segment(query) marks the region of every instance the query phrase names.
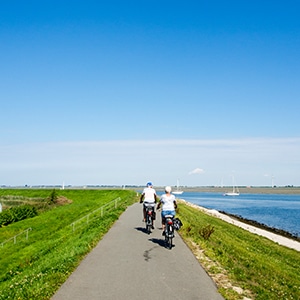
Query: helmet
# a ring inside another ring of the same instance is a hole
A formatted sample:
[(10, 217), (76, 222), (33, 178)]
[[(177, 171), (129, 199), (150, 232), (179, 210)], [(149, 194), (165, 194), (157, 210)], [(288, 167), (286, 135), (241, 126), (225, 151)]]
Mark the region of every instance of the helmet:
[(147, 182), (146, 186), (149, 187), (153, 186), (152, 182)]
[(166, 186), (165, 189), (166, 194), (167, 193), (171, 193), (172, 190), (170, 186)]

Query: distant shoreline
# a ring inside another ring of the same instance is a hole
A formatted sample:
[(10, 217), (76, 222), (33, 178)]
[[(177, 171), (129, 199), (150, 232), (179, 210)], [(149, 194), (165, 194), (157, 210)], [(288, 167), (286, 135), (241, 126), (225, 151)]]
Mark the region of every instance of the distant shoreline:
[[(238, 186), (238, 187), (240, 194), (291, 194), (300, 195), (300, 187), (246, 187), (242, 187)], [(232, 187), (228, 186), (222, 187), (192, 187), (184, 186), (180, 188), (183, 192), (182, 196), (184, 196), (184, 192), (207, 192), (225, 194), (223, 193), (228, 192), (232, 191)], [(126, 189), (132, 189), (136, 191), (140, 191), (145, 187), (141, 186), (137, 187), (133, 186), (126, 186)], [(154, 186), (155, 190), (160, 192), (164, 191), (164, 187), (160, 186)]]
[[(300, 196), (300, 187), (273, 187), (275, 188), (269, 187), (238, 187), (239, 189), (240, 194), (293, 194), (299, 194)], [(232, 187), (182, 187), (182, 190), (188, 192), (209, 192), (222, 193), (222, 194), (226, 192), (231, 191)], [(159, 188), (156, 189), (159, 190)]]
[[(138, 192), (143, 190), (144, 186), (132, 185), (125, 185), (121, 186), (113, 185), (95, 185), (77, 186), (73, 186), (69, 185), (63, 187), (59, 185), (43, 185), (41, 186), (1, 186), (0, 188), (5, 190), (10, 189), (101, 189), (125, 189), (134, 190)], [(278, 187), (252, 187), (238, 186), (240, 194), (296, 194), (300, 195), (300, 187), (287, 186), (285, 187), (282, 186)], [(233, 191), (231, 186), (218, 187), (208, 186), (182, 186), (181, 189), (185, 192), (208, 192), (219, 193), (223, 194), (227, 192)], [(164, 191), (164, 186), (154, 186), (155, 190), (160, 191)]]

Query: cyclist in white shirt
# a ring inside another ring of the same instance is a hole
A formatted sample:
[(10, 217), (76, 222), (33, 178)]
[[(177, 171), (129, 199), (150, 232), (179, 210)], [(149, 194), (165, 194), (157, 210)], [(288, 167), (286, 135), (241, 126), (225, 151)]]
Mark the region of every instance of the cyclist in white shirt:
[(177, 207), (176, 199), (174, 195), (172, 194), (171, 193), (172, 190), (170, 186), (166, 186), (165, 189), (165, 194), (162, 195), (160, 201), (157, 206), (157, 209), (159, 209), (162, 204), (161, 218), (162, 220), (162, 235), (166, 234), (165, 233), (165, 220), (166, 222), (165, 216), (168, 215), (173, 215), (173, 217), (174, 217), (176, 213), (175, 210)]
[[(154, 190), (152, 182), (148, 182), (146, 185), (146, 189), (145, 187), (140, 198), (140, 203), (144, 202), (143, 209), (143, 220), (145, 223), (146, 217), (146, 207), (149, 206), (153, 207), (153, 213), (154, 211), (155, 205), (157, 201), (158, 197), (157, 197), (155, 189)], [(152, 229), (154, 229), (154, 226), (152, 226)]]

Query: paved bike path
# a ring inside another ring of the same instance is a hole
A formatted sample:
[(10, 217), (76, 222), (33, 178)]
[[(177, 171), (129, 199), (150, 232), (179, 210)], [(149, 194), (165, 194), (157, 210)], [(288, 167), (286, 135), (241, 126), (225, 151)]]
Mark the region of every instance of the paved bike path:
[(160, 213), (157, 213), (157, 219), (155, 223), (155, 228), (150, 235), (146, 234), (144, 229), (145, 225), (142, 221), (142, 205), (137, 203), (129, 207), (99, 243), (86, 257), (52, 298), (52, 300), (78, 300), (109, 299), (113, 300), (124, 299), (137, 300), (169, 299), (188, 300), (192, 299), (215, 300), (220, 300), (224, 298), (218, 293), (214, 283), (200, 265), (192, 253), (177, 233), (174, 239), (174, 247), (170, 250), (165, 248), (161, 228)]

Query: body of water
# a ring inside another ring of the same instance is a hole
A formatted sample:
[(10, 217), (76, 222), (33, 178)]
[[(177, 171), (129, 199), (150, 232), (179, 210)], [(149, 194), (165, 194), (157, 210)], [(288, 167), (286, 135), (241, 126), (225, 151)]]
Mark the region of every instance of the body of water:
[(217, 193), (184, 192), (183, 194), (177, 197), (189, 202), (209, 209), (213, 209), (236, 215), (248, 219), (253, 220), (271, 227), (281, 229), (295, 235), (300, 236), (300, 195), (272, 194), (241, 194), (238, 196), (223, 196), (223, 194)]

